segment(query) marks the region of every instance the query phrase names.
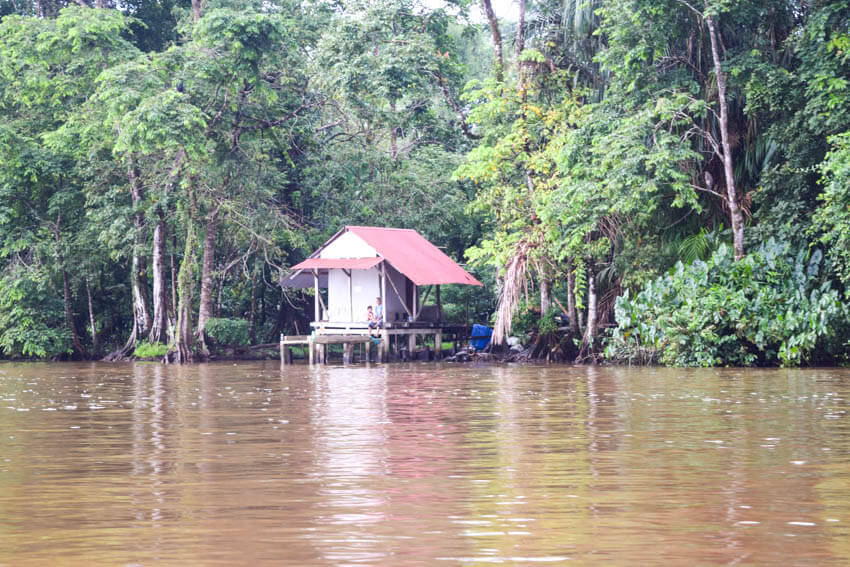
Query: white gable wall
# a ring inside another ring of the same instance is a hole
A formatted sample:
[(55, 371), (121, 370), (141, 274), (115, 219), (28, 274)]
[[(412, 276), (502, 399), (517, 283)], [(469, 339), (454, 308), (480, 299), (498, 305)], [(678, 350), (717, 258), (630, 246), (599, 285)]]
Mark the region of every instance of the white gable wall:
[(358, 236), (351, 232), (345, 232), (338, 237), (326, 246), (320, 253), (320, 258), (361, 258), (378, 256), (377, 251)]

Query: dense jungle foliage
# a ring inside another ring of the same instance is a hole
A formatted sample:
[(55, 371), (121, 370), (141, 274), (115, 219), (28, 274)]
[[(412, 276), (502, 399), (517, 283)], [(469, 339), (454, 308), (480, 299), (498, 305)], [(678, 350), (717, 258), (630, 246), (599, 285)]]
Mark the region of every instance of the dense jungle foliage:
[(276, 342), (279, 333), (304, 334), (312, 317), (312, 292), (280, 288), (286, 271), (347, 223), (415, 228), (486, 283), (484, 290), (450, 286), (443, 291), (444, 312), (453, 320), (492, 324), (496, 342), (517, 334), (533, 356), (557, 359), (699, 365), (763, 365), (842, 364), (850, 361), (850, 9), (846, 1), (524, 0), (497, 5), (488, 0), (311, 0), (0, 0), (0, 358), (164, 357), (179, 362), (206, 359), (218, 349)]

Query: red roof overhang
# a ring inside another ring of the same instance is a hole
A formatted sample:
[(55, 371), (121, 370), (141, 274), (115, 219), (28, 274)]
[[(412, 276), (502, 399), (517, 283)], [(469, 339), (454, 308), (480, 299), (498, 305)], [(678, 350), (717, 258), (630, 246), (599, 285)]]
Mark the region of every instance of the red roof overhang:
[(415, 230), (377, 227), (346, 226), (345, 230), (352, 232), (371, 246), (396, 269), (407, 277), (417, 285), (450, 284), (482, 285), (481, 283)]

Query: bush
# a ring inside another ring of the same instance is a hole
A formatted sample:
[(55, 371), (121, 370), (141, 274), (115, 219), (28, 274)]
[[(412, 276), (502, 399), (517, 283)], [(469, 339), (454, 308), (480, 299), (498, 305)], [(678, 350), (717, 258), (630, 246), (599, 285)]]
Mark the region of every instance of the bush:
[(135, 349), (133, 355), (135, 357), (144, 359), (153, 358), (161, 358), (165, 356), (168, 351), (168, 345), (160, 343), (155, 343), (141, 342)]
[(250, 344), (250, 336), (249, 321), (241, 319), (217, 318), (211, 318), (206, 321), (205, 331), (206, 335), (217, 345), (238, 346), (246, 346)]
[[(540, 322), (540, 311), (539, 306), (521, 302), (513, 316), (511, 328), (511, 335), (520, 338), (522, 342), (527, 342), (530, 336), (538, 333)], [(493, 315), (493, 323), (495, 320), (495, 312)]]
[(63, 302), (56, 295), (50, 284), (46, 271), (38, 268), (30, 268), (20, 265), (13, 265), (8, 268), (0, 281), (0, 356), (12, 358), (24, 357), (47, 358), (63, 356), (73, 352), (70, 334), (65, 323)]
[(618, 298), (615, 313), (618, 326), (609, 338), (605, 356), (614, 360), (645, 363), (657, 362), (675, 366), (750, 366), (755, 364), (793, 366), (834, 355), (842, 351), (837, 331), (846, 332), (850, 311), (841, 301), (838, 291), (820, 277), (822, 252), (814, 250), (807, 259), (806, 249), (791, 254), (786, 244), (777, 244), (772, 240), (736, 263), (729, 248), (722, 244), (707, 262), (695, 261), (688, 266), (678, 263), (670, 273), (651, 282), (631, 300), (628, 295)]

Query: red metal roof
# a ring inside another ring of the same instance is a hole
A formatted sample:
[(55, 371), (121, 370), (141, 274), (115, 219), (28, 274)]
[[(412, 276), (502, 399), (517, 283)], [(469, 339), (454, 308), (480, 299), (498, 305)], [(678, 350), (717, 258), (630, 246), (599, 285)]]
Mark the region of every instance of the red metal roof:
[(369, 269), (381, 262), (384, 258), (378, 257), (354, 258), (324, 258), (317, 257), (313, 258), (309, 258), (294, 266), (290, 269), (295, 270), (330, 269)]
[(373, 248), (394, 267), (417, 285), (452, 284), (483, 285), (445, 254), (416, 231), (411, 229), (353, 226), (346, 226), (343, 231), (350, 231), (362, 239)]

